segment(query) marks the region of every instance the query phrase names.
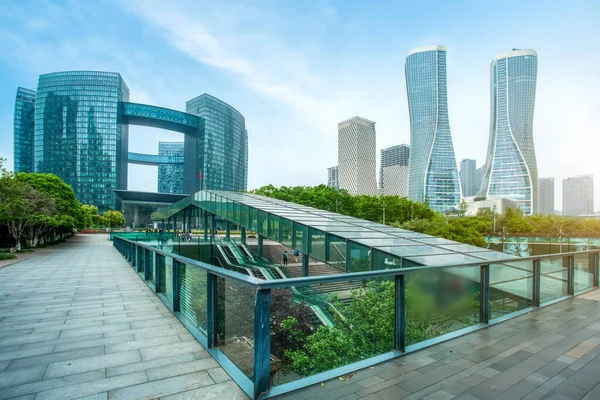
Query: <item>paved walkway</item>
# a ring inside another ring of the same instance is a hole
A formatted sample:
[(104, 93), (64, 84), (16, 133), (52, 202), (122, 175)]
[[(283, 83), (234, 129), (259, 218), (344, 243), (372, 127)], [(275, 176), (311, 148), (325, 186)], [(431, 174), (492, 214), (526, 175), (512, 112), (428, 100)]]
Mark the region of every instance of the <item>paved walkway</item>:
[(596, 290), (462, 337), (358, 372), (341, 379), (334, 379), (290, 394), (284, 397), (290, 400), (322, 398), (328, 400), (341, 399), (345, 400), (372, 399), (393, 400), (397, 399), (458, 400), (514, 400), (518, 399), (535, 400), (541, 399), (562, 400), (579, 399), (600, 400), (600, 290)]
[(126, 399), (246, 399), (239, 388), (141, 280), (104, 235), (80, 235), (35, 257), (0, 269), (0, 399), (65, 399), (84, 398), (89, 400)]

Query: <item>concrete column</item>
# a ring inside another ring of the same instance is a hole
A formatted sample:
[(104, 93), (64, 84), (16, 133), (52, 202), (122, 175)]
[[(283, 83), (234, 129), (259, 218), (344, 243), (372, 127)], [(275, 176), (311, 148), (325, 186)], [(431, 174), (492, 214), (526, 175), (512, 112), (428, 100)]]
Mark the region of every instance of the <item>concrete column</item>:
[(309, 258), (308, 254), (302, 253), (302, 276), (304, 277), (309, 276)]
[(140, 221), (139, 223), (140, 218), (139, 211), (139, 207), (140, 206), (136, 205), (134, 207), (133, 223), (133, 227), (135, 228), (140, 226)]
[(208, 237), (208, 212), (206, 211), (204, 211), (203, 220), (204, 238), (205, 241), (207, 241)]
[(263, 257), (263, 236), (259, 234), (257, 234), (257, 245), (258, 243), (257, 252), (259, 257)]
[(244, 244), (246, 244), (246, 229), (245, 227), (241, 227), (241, 231), (240, 235), (241, 237), (241, 242)]
[(226, 238), (229, 239), (230, 239), (231, 222), (228, 219), (226, 222)]

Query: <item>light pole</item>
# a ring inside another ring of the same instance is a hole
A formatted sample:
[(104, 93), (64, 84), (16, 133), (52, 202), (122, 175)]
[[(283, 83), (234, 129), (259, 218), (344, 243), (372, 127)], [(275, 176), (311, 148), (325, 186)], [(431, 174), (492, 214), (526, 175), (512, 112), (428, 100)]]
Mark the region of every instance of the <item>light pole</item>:
[(560, 228), (559, 235), (559, 253), (562, 253), (562, 241), (563, 235), (562, 228)]
[(384, 226), (385, 224), (385, 219), (386, 203), (384, 202), (382, 204), (383, 216), (383, 220), (382, 222)]
[(494, 204), (493, 207), (493, 226), (494, 236), (496, 232), (496, 204)]

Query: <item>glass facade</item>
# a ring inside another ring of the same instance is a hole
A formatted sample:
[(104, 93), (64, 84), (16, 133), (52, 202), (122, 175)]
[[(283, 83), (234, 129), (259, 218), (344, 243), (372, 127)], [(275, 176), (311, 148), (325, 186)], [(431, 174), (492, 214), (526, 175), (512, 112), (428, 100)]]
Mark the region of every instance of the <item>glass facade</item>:
[(208, 94), (204, 94), (186, 102), (186, 111), (191, 114), (199, 116), (204, 121), (203, 132), (198, 139), (197, 144), (198, 148), (197, 155), (197, 188), (208, 190), (218, 190), (245, 191), (247, 187), (248, 138), (243, 115), (226, 103)]
[(441, 46), (431, 46), (412, 50), (407, 57), (405, 68), (411, 130), (411, 153), (409, 161), (409, 198), (414, 201), (427, 202), (432, 209), (441, 212), (453, 210), (461, 199), (461, 190), (449, 124), (446, 73), (446, 49)]
[(35, 101), (36, 93), (35, 91), (19, 87), (17, 90), (14, 115), (14, 172), (34, 172), (34, 123)]
[(537, 212), (538, 176), (532, 129), (537, 76), (537, 53), (532, 50), (514, 50), (500, 55), (491, 63), (490, 72), (491, 96), (490, 101), (491, 124), (485, 175), (479, 195), (514, 199), (527, 216)]
[(117, 123), (118, 103), (129, 99), (129, 90), (119, 73), (82, 71), (47, 73), (39, 78), (35, 109), (35, 172), (52, 173), (60, 177), (73, 188), (80, 202), (95, 205), (102, 211), (112, 209), (117, 206), (113, 189), (127, 189), (127, 159), (128, 127)]
[[(174, 163), (158, 164), (158, 193), (168, 193), (179, 194), (184, 192), (183, 186), (184, 172), (184, 166), (182, 162)], [(158, 156), (165, 156), (175, 160), (179, 159), (183, 160), (184, 152), (184, 142), (159, 142)]]

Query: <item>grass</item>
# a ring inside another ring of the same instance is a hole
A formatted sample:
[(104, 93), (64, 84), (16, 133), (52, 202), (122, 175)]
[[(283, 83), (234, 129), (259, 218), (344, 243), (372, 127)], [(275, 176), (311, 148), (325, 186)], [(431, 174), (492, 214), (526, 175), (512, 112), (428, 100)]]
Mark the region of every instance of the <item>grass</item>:
[(13, 259), (17, 258), (17, 256), (13, 254), (7, 253), (0, 253), (0, 261), (5, 260)]

